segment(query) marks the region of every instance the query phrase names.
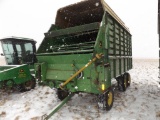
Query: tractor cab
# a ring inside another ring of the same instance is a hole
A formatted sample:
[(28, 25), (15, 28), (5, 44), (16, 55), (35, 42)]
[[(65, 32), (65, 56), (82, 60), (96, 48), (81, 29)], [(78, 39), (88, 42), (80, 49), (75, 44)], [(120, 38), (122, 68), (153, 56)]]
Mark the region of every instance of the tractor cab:
[(4, 56), (5, 60), (7, 65), (15, 65), (26, 64), (30, 64), (30, 65), (35, 63), (36, 61), (36, 55), (35, 57), (36, 51), (36, 46), (35, 48), (36, 41), (32, 40), (34, 39), (25, 38), (13, 37), (10, 37), (6, 38), (0, 39), (1, 49), (2, 49), (1, 54), (1, 56)]

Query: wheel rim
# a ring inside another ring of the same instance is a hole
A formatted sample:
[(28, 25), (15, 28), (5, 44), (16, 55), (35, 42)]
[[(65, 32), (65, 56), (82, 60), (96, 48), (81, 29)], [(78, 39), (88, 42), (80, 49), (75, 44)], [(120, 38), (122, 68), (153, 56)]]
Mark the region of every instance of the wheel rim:
[(109, 92), (108, 95), (108, 101), (107, 102), (109, 106), (112, 104), (113, 98), (112, 92)]

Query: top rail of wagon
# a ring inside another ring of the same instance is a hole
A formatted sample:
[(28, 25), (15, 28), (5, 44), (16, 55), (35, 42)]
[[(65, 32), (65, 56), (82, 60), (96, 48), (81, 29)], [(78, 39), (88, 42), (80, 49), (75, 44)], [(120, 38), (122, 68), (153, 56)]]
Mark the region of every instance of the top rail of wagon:
[(103, 4), (103, 9), (109, 13), (116, 21), (117, 19), (117, 22), (121, 25), (130, 33), (129, 28), (125, 26), (125, 24), (117, 15), (109, 6), (104, 0), (101, 0), (102, 6)]

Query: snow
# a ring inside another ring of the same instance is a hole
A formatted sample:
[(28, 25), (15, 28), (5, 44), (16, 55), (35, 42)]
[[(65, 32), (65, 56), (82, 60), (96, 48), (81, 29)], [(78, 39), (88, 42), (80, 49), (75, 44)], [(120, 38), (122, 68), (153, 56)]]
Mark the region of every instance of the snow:
[[(131, 74), (132, 81), (131, 85), (125, 92), (121, 92), (117, 90), (114, 91), (115, 97), (114, 103), (112, 109), (109, 111), (105, 111), (97, 107), (96, 95), (84, 93), (76, 94), (56, 113), (51, 117), (51, 120), (109, 120), (160, 120), (160, 88), (158, 82), (160, 81), (158, 78), (158, 60), (133, 60), (133, 69), (128, 72)], [(49, 114), (57, 104), (58, 105), (61, 101), (57, 98), (55, 89), (51, 89), (46, 86), (38, 86), (37, 84), (36, 88), (30, 91), (21, 93), (19, 92), (10, 92), (12, 93), (0, 91), (0, 120), (41, 120), (41, 116), (45, 114)]]
[(99, 2), (98, 1), (95, 5), (97, 8), (99, 6)]

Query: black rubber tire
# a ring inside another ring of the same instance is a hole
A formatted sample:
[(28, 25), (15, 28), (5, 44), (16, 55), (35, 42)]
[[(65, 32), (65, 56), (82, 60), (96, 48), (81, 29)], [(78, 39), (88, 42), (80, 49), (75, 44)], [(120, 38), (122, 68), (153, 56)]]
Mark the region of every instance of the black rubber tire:
[(126, 91), (127, 87), (128, 87), (127, 82), (127, 76), (128, 75), (124, 74), (122, 80), (122, 87), (123, 91)]
[(106, 111), (108, 111), (112, 108), (114, 100), (114, 93), (113, 89), (109, 89), (105, 94), (105, 105)]
[(127, 80), (127, 87), (129, 87), (131, 83), (131, 77), (129, 73), (125, 73)]
[(63, 90), (59, 88), (57, 90), (57, 95), (58, 97), (61, 101), (66, 98), (69, 94), (70, 93), (66, 90)]
[(116, 78), (118, 85), (119, 92), (120, 91), (124, 91), (123, 78), (123, 76), (120, 76)]
[(18, 84), (20, 85), (16, 85), (16, 90), (18, 90), (20, 92), (24, 92), (25, 91), (24, 88), (23, 84)]
[(122, 75), (116, 78), (116, 79), (118, 83), (118, 87), (119, 91), (123, 91), (122, 92), (126, 91), (127, 87), (127, 77), (125, 73), (124, 75)]
[(34, 77), (32, 75), (32, 79), (28, 81), (23, 84), (24, 90), (24, 91), (28, 91), (35, 88), (36, 84), (36, 81)]

